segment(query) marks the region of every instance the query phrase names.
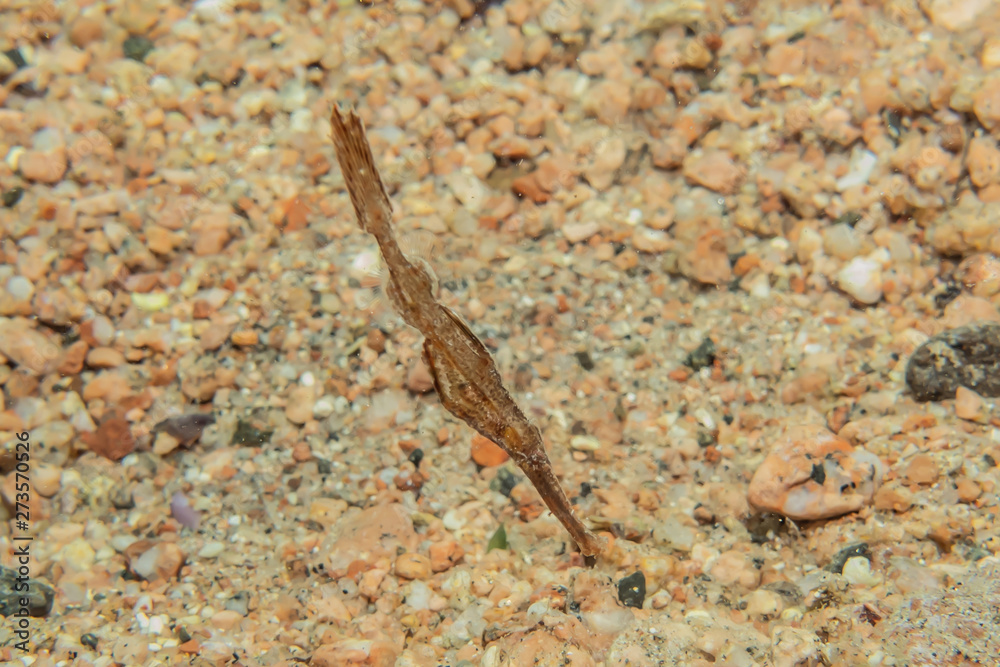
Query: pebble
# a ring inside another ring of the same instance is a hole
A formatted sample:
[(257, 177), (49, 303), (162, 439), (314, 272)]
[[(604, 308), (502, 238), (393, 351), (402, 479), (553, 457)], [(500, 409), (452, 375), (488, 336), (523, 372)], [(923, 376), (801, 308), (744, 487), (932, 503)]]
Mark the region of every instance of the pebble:
[(82, 49), (86, 48), (90, 43), (100, 40), (104, 34), (103, 23), (97, 19), (86, 16), (80, 16), (74, 21), (70, 27), (68, 35), (70, 42), (76, 47)]
[(294, 424), (304, 424), (312, 418), (315, 404), (315, 390), (313, 387), (299, 386), (293, 389), (289, 394), (285, 410), (285, 416)]
[(961, 477), (956, 480), (956, 489), (960, 501), (967, 504), (972, 503), (979, 499), (983, 491), (981, 486), (976, 482), (966, 477)]
[(724, 237), (720, 231), (712, 230), (702, 235), (696, 242), (694, 248), (680, 258), (679, 267), (683, 274), (701, 283), (711, 285), (722, 285), (727, 284), (732, 280), (733, 272)]
[(21, 156), (18, 163), (19, 170), (25, 179), (41, 183), (52, 184), (60, 182), (63, 178), (68, 166), (66, 146), (60, 131), (52, 128), (47, 128), (36, 133), (33, 138), (33, 147), (25, 151)]
[(955, 397), (958, 387), (965, 387), (971, 389), (981, 396), (1000, 397), (1000, 324), (989, 323), (962, 327), (940, 333), (924, 343), (913, 353), (906, 367), (906, 386), (917, 401), (936, 401)]
[(995, 255), (987, 253), (978, 253), (965, 258), (959, 265), (956, 271), (956, 279), (960, 280), (965, 288), (975, 297), (988, 298), (1000, 293), (1000, 260)]
[(131, 544), (124, 553), (131, 571), (136, 575), (147, 581), (176, 579), (185, 560), (185, 555), (177, 545), (171, 542), (142, 539)]
[(1000, 69), (1000, 38), (996, 37), (991, 37), (986, 39), (982, 49), (981, 58), (982, 67), (987, 70)]
[(395, 556), (398, 548), (407, 551), (414, 544), (416, 536), (410, 511), (398, 503), (389, 503), (372, 507), (339, 518), (334, 525), (335, 535), (329, 544), (324, 545), (323, 551), (328, 571), (338, 571), (345, 568), (361, 554), (365, 554), (366, 560)]
[(94, 453), (116, 462), (131, 453), (135, 449), (136, 441), (132, 435), (130, 425), (126, 420), (116, 416), (113, 416), (102, 421), (95, 432), (85, 434), (85, 442)]
[(336, 403), (334, 397), (330, 396), (323, 396), (316, 401), (313, 407), (313, 417), (318, 420), (324, 419), (332, 415), (336, 408)]
[[(43, 497), (50, 498), (60, 491), (61, 483), (61, 470), (57, 466), (41, 464), (34, 467), (31, 476), (32, 485), (35, 491)], [(51, 446), (50, 442), (45, 444)]]
[(428, 557), (421, 554), (413, 553), (404, 553), (397, 557), (394, 566), (394, 571), (396, 575), (407, 579), (411, 579), (421, 580), (426, 579), (431, 576), (432, 570), (431, 562)]
[(669, 234), (663, 231), (646, 227), (639, 227), (633, 232), (632, 239), (632, 244), (636, 251), (654, 254), (662, 253), (673, 248), (673, 241)]
[(578, 223), (568, 223), (562, 226), (562, 233), (568, 242), (573, 243), (579, 243), (584, 241), (597, 234), (600, 228), (597, 222), (593, 221)]
[(983, 398), (973, 390), (961, 386), (956, 389), (955, 404), (955, 414), (961, 419), (984, 424), (989, 421), (989, 410)]
[(748, 616), (755, 619), (767, 620), (772, 619), (778, 616), (784, 608), (784, 603), (782, 597), (770, 590), (762, 588), (752, 592), (746, 596), (745, 601), (746, 605), (745, 610)]
[[(17, 569), (0, 566), (0, 616), (4, 616), (10, 619), (15, 617), (23, 606), (27, 607), (29, 615), (33, 617), (44, 617), (48, 615), (52, 608), (55, 597), (55, 592), (53, 588), (37, 579), (31, 578), (25, 580), (20, 578)], [(27, 601), (26, 605), (21, 601)]]
[(126, 363), (124, 355), (119, 351), (113, 348), (105, 347), (98, 347), (90, 350), (87, 354), (85, 359), (88, 366), (92, 368), (105, 369), (120, 366)]
[(217, 541), (209, 541), (197, 553), (197, 558), (208, 559), (213, 559), (221, 555), (225, 551), (226, 547), (224, 543)]
[(471, 457), (476, 464), (485, 467), (493, 467), (504, 464), (509, 458), (507, 452), (487, 438), (477, 433), (473, 436), (471, 446)]
[(969, 143), (967, 158), (967, 162), (970, 180), (979, 188), (984, 188), (995, 183), (1000, 183), (1000, 150), (997, 145), (997, 141), (990, 136), (974, 137)]
[(842, 573), (845, 578), (851, 585), (872, 586), (881, 582), (881, 578), (875, 575), (871, 570), (871, 563), (869, 559), (864, 557), (857, 556), (848, 559), (845, 563), (842, 569)]
[(57, 558), (65, 567), (78, 572), (85, 572), (90, 570), (95, 563), (96, 553), (85, 538), (78, 538), (63, 547), (58, 553)]
[(883, 281), (881, 264), (873, 259), (857, 257), (850, 261), (837, 275), (837, 286), (859, 303), (867, 305), (874, 304), (881, 300), (883, 293)]
[(722, 194), (732, 194), (738, 189), (743, 177), (743, 170), (736, 165), (728, 152), (720, 150), (712, 150), (701, 153), (692, 153), (683, 160), (683, 174), (691, 182)]
[(950, 31), (959, 32), (973, 27), (978, 17), (990, 7), (992, 0), (931, 0), (921, 7), (927, 6), (925, 10), (934, 25), (943, 27)]
[(641, 609), (645, 600), (646, 594), (646, 582), (644, 574), (639, 569), (619, 580), (617, 584), (618, 600), (626, 607)]
[(749, 486), (748, 499), (751, 504), (760, 509), (776, 512), (794, 520), (814, 520), (834, 517), (856, 511), (869, 504), (882, 481), (883, 465), (876, 456), (862, 449), (856, 449), (821, 426), (813, 424), (788, 426), (784, 434), (771, 445), (769, 454), (754, 474)]
[(210, 620), (210, 624), (217, 629), (224, 632), (232, 629), (238, 625), (244, 618), (239, 612), (231, 610), (223, 610), (215, 613)]
[(464, 550), (458, 542), (454, 540), (445, 540), (445, 541), (433, 543), (429, 548), (429, 555), (431, 570), (434, 572), (442, 572), (448, 570), (460, 561), (464, 555)]
[(444, 181), (454, 196), (466, 210), (473, 214), (478, 214), (482, 209), (487, 197), (487, 190), (481, 181), (470, 171), (454, 171), (444, 177)]
[(420, 394), (427, 393), (434, 389), (434, 380), (429, 368), (424, 360), (421, 358), (412, 365), (407, 373), (406, 380), (406, 387), (409, 391)]
[(61, 361), (61, 350), (52, 340), (23, 321), (7, 318), (0, 318), (0, 352), (18, 366), (23, 368), (36, 375), (46, 375), (54, 371)]
[(994, 132), (1000, 129), (1000, 77), (995, 76), (985, 80), (983, 84), (975, 96), (973, 102), (973, 109), (980, 123), (990, 132)]
[(940, 474), (940, 469), (935, 460), (930, 454), (918, 454), (912, 458), (905, 468), (905, 476), (908, 481), (913, 484), (924, 485), (930, 485), (936, 482)]

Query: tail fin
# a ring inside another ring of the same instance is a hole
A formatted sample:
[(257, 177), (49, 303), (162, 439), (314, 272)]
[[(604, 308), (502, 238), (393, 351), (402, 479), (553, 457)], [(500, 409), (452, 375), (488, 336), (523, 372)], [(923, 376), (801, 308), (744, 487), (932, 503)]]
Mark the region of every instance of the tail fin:
[(344, 115), (335, 103), (331, 118), (332, 134), (336, 153), (347, 188), (361, 228), (365, 231), (378, 236), (380, 231), (372, 228), (381, 218), (382, 224), (388, 225), (391, 218), (391, 203), (374, 162), (363, 124), (353, 109)]

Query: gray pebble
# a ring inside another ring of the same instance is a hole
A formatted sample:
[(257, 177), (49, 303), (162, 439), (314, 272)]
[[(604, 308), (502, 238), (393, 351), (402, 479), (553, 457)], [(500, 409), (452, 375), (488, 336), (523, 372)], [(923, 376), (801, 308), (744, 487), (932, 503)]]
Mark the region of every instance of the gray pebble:
[(963, 386), (987, 397), (1000, 397), (1000, 324), (989, 323), (962, 327), (943, 332), (927, 341), (916, 350), (908, 362), (906, 370), (906, 385), (917, 401), (933, 401), (954, 398), (959, 387)]

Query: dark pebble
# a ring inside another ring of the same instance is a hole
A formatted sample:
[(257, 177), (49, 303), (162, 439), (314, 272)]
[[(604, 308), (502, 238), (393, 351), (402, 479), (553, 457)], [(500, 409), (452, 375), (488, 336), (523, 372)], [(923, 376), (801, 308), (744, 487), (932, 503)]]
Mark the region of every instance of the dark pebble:
[(637, 571), (632, 574), (628, 575), (620, 580), (617, 585), (619, 601), (627, 607), (638, 608), (642, 608), (646, 593), (646, 584), (644, 575), (641, 571)]
[(84, 646), (93, 650), (96, 650), (99, 642), (99, 638), (95, 634), (91, 633), (86, 633), (80, 637), (80, 643)]
[(512, 490), (517, 484), (519, 480), (517, 476), (505, 468), (501, 468), (490, 483), (491, 490), (498, 492), (507, 497), (509, 497)]
[(21, 69), (27, 66), (27, 62), (18, 48), (3, 51), (3, 53), (10, 59), (17, 69)]
[[(19, 581), (17, 570), (0, 566), (0, 615), (8, 617), (20, 613), (22, 598), (26, 600), (26, 607), (29, 615), (33, 617), (45, 617), (51, 611), (55, 594), (53, 588), (39, 580), (30, 578)], [(17, 590), (26, 584), (28, 591)]]
[(422, 449), (416, 448), (409, 454), (408, 459), (414, 466), (419, 468), (421, 462), (424, 456)]
[(237, 445), (256, 446), (266, 444), (271, 438), (273, 431), (264, 431), (243, 420), (239, 420), (230, 444)]
[(132, 489), (128, 488), (123, 485), (116, 488), (111, 492), (110, 499), (113, 506), (119, 510), (128, 510), (133, 509), (135, 505), (133, 495)]
[(3, 191), (2, 198), (2, 203), (5, 208), (10, 208), (16, 205), (20, 200), (24, 192), (23, 188), (19, 186), (16, 186)]
[(196, 413), (171, 417), (162, 421), (155, 425), (154, 431), (158, 432), (162, 431), (183, 442), (193, 441), (201, 436), (202, 432), (207, 426), (216, 423), (213, 415), (209, 413)]
[(752, 542), (756, 544), (765, 544), (788, 530), (788, 520), (784, 517), (778, 514), (770, 512), (763, 512), (761, 513), (752, 515), (746, 519), (745, 526), (750, 534)]
[(154, 48), (151, 40), (142, 36), (130, 36), (123, 42), (123, 50), (125, 57), (142, 63), (148, 54)]
[(705, 367), (711, 366), (714, 362), (716, 357), (716, 350), (714, 342), (710, 338), (705, 338), (694, 351), (689, 354), (683, 363), (694, 371), (698, 371)]
[(987, 397), (1000, 397), (1000, 324), (989, 323), (958, 328), (938, 334), (919, 347), (910, 358), (906, 370), (906, 386), (917, 401), (934, 401), (954, 398), (959, 387), (963, 386)]

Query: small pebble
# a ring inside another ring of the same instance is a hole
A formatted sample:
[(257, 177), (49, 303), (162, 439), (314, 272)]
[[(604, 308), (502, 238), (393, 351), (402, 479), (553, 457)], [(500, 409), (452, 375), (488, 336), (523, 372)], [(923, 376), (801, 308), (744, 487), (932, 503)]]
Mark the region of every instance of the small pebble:
[(61, 483), (61, 476), (62, 472), (58, 467), (49, 465), (42, 464), (35, 467), (31, 474), (31, 480), (34, 490), (40, 495), (47, 498), (50, 498), (60, 491)]
[(618, 596), (619, 601), (625, 606), (640, 609), (642, 608), (646, 594), (646, 581), (643, 572), (637, 571), (622, 578), (617, 584)]
[(882, 480), (883, 465), (877, 457), (862, 449), (854, 448), (820, 425), (790, 425), (783, 435), (771, 446), (769, 454), (754, 474), (749, 486), (748, 499), (753, 506), (778, 513), (794, 520), (813, 520), (838, 516), (858, 510), (870, 503)]
[(493, 467), (501, 465), (509, 459), (508, 453), (490, 440), (476, 433), (472, 438), (471, 449), (471, 456), (474, 462), (479, 465), (485, 467)]
[(432, 571), (431, 562), (429, 558), (420, 554), (414, 553), (404, 553), (396, 558), (394, 566), (395, 575), (408, 579), (424, 580), (431, 576)]
[(911, 483), (921, 485), (930, 485), (936, 482), (940, 474), (940, 469), (934, 458), (930, 455), (926, 454), (918, 454), (912, 458), (905, 468), (905, 477)]
[(209, 559), (213, 559), (219, 556), (225, 551), (226, 547), (224, 543), (217, 541), (209, 541), (197, 553), (197, 558)]
[(883, 292), (883, 285), (882, 270), (880, 264), (872, 259), (864, 258), (854, 258), (837, 275), (837, 286), (861, 304), (874, 304), (881, 300)]

